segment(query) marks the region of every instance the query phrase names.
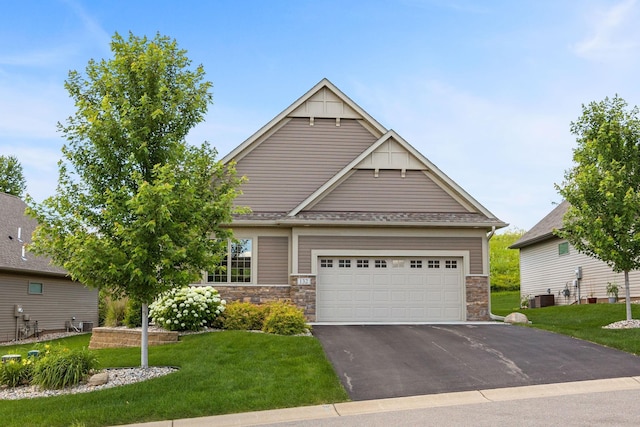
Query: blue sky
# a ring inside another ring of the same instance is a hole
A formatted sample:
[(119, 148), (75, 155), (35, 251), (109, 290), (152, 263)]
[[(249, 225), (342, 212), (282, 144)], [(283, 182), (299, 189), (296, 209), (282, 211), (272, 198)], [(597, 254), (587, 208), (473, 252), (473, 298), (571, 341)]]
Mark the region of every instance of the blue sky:
[(25, 172), (28, 193), (39, 201), (55, 192), (58, 162), (64, 141), (56, 126), (75, 111), (63, 85), (69, 69), (83, 71), (89, 59), (110, 58), (109, 42), (114, 33), (154, 36), (157, 32), (175, 38), (195, 64), (202, 64), (213, 87), (214, 102), (205, 120), (188, 135), (192, 144), (208, 140), (224, 156), (323, 78), (329, 79), (384, 126), (397, 132), (499, 218), (517, 228), (530, 229), (561, 200), (554, 188), (571, 164), (575, 138), (569, 131), (570, 123), (581, 115), (581, 105), (618, 94), (631, 105), (640, 104), (640, 25), (640, 0), (525, 0), (519, 1), (427, 0), (225, 1), (23, 0), (19, 2), (3, 0), (0, 21), (0, 154), (17, 156)]

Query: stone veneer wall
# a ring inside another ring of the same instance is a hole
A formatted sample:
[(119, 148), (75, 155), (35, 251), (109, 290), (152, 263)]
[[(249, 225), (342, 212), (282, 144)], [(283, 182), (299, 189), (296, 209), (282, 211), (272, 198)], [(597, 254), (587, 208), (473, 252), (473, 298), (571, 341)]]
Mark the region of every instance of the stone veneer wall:
[[(92, 334), (89, 346), (89, 349), (111, 348), (130, 347), (141, 347), (141, 330), (137, 329), (119, 328), (97, 327), (92, 329)], [(164, 331), (150, 330), (148, 333), (148, 345), (151, 346), (178, 342), (178, 332), (172, 331)]]
[(233, 301), (248, 302), (255, 304), (262, 304), (275, 301), (290, 300), (290, 286), (286, 285), (263, 286), (257, 285), (231, 286), (214, 284), (212, 285), (219, 293), (221, 298), (229, 302)]
[(466, 276), (465, 282), (466, 288), (466, 299), (467, 321), (483, 321), (490, 320), (489, 309), (489, 297), (490, 299), (488, 276)]
[[(277, 301), (291, 301), (298, 307), (302, 309), (308, 321), (312, 322), (315, 321), (316, 299), (316, 281), (314, 275), (290, 275), (290, 285), (281, 285), (265, 286), (255, 285), (237, 286), (213, 285), (223, 299), (229, 302), (233, 301), (248, 302), (255, 304), (262, 304)], [(300, 284), (298, 278), (303, 278), (302, 282), (310, 284)]]
[(315, 322), (316, 318), (316, 279), (315, 275), (290, 275), (291, 291), (291, 300), (295, 305), (303, 310), (303, 311), (308, 322)]

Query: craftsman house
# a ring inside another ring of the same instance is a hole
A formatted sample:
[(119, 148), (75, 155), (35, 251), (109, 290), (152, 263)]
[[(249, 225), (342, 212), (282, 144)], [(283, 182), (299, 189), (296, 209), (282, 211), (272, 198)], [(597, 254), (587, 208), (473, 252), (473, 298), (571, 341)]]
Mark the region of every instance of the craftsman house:
[(37, 333), (57, 331), (63, 331), (71, 327), (78, 329), (90, 326), (98, 324), (98, 292), (70, 279), (64, 270), (51, 265), (48, 258), (35, 256), (26, 250), (26, 246), (31, 240), (31, 235), (36, 226), (36, 221), (25, 215), (26, 204), (20, 198), (0, 192), (0, 341), (7, 341), (24, 338)]
[(235, 204), (251, 208), (252, 213), (235, 216), (232, 226), (237, 242), (230, 242), (223, 270), (205, 274), (201, 283), (214, 285), (226, 299), (262, 302), (277, 299), (289, 299), (302, 308), (310, 321), (336, 323), (442, 322), (489, 319), (489, 268), (488, 243), (492, 231), (506, 225), (467, 193), (393, 130), (386, 129), (325, 78), (225, 157), (222, 162), (236, 162), (238, 175), (248, 177)]
[[(572, 304), (592, 296), (601, 300), (607, 300), (606, 286), (610, 282), (619, 284), (619, 298), (624, 297), (624, 273), (616, 273), (605, 263), (597, 259), (578, 252), (569, 242), (556, 236), (554, 230), (561, 229), (564, 215), (570, 204), (564, 200), (509, 248), (519, 249), (520, 265), (521, 297), (549, 294), (553, 294), (556, 305)], [(630, 276), (630, 291), (633, 298), (640, 297), (640, 271), (631, 271)], [(575, 283), (578, 274), (581, 280)]]

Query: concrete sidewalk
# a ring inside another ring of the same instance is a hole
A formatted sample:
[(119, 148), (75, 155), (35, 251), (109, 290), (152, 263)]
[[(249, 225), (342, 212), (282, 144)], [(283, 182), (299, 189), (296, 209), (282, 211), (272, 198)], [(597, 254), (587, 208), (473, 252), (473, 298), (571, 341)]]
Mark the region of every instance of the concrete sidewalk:
[(187, 419), (181, 419), (129, 425), (129, 427), (167, 427), (244, 426), (273, 425), (313, 420), (336, 421), (343, 417), (454, 406), (512, 401), (516, 400), (553, 397), (617, 391), (634, 390), (640, 392), (640, 377), (617, 378), (504, 388), (437, 394), (331, 404), (296, 408), (292, 408), (224, 415)]

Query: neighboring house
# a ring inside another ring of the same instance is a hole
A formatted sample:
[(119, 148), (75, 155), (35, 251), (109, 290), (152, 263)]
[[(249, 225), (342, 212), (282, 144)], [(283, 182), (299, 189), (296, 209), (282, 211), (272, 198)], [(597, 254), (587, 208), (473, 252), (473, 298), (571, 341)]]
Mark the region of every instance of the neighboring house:
[[(509, 248), (520, 250), (520, 284), (522, 297), (546, 294), (550, 293), (554, 295), (556, 305), (572, 304), (578, 302), (578, 292), (582, 303), (590, 294), (602, 300), (607, 298), (606, 287), (608, 282), (616, 282), (619, 286), (619, 297), (624, 297), (624, 273), (615, 273), (606, 263), (584, 254), (578, 252), (569, 242), (554, 235), (554, 230), (562, 228), (563, 217), (569, 206), (569, 202), (563, 201), (545, 217)], [(632, 297), (640, 297), (640, 271), (632, 271), (630, 275), (630, 288)], [(579, 290), (575, 285), (576, 273), (578, 269), (581, 277)]]
[(506, 225), (468, 194), (394, 131), (385, 128), (325, 78), (224, 158), (225, 163), (235, 161), (238, 174), (248, 178), (235, 204), (252, 208), (252, 213), (235, 216), (232, 226), (237, 243), (230, 243), (224, 271), (205, 273), (202, 283), (214, 285), (226, 299), (260, 302), (287, 298), (303, 309), (308, 319), (315, 322), (441, 322), (489, 319), (489, 232)]
[(26, 204), (20, 198), (0, 192), (0, 341), (8, 341), (34, 334), (37, 328), (38, 332), (64, 331), (68, 326), (68, 321), (78, 328), (80, 322), (85, 322), (84, 327), (98, 324), (98, 292), (70, 279), (65, 271), (50, 264), (50, 258), (35, 256), (23, 248), (31, 241), (31, 235), (37, 224), (35, 220), (25, 215)]

